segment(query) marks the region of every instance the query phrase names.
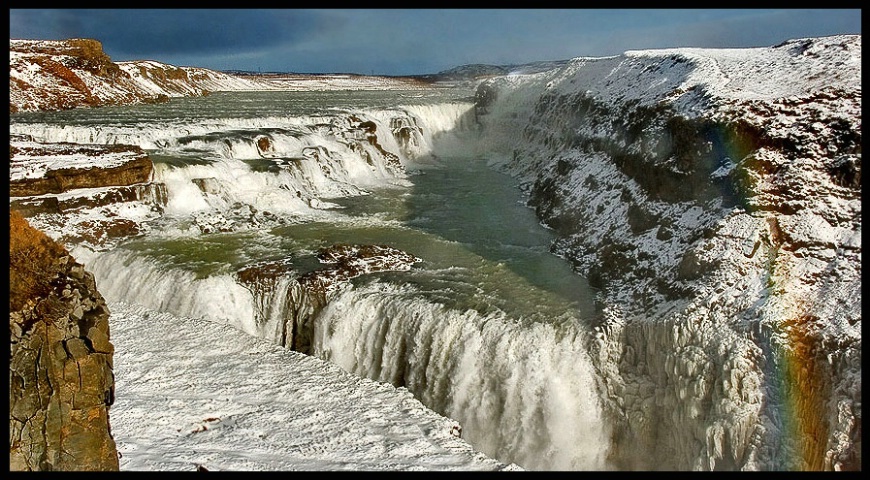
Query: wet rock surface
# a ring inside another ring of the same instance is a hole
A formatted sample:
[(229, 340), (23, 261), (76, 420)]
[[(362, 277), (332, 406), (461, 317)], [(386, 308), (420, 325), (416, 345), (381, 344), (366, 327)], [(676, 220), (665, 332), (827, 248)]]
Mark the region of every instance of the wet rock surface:
[(420, 259), (396, 248), (384, 245), (360, 245), (338, 244), (322, 249), (316, 257), (323, 263), (331, 265), (330, 267), (314, 271), (304, 275), (298, 280), (308, 290), (328, 293), (338, 288), (341, 283), (364, 274), (385, 271), (406, 271), (411, 269)]

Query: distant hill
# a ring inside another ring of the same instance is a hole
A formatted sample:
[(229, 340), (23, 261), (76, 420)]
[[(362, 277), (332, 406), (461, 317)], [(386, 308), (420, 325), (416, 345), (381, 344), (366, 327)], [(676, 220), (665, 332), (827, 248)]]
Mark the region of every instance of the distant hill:
[(424, 80), (433, 82), (454, 81), (472, 81), (495, 76), (514, 74), (527, 74), (541, 72), (564, 66), (568, 64), (571, 60), (557, 60), (555, 61), (545, 61), (522, 64), (496, 65), (482, 64), (470, 64), (458, 66), (438, 73), (421, 75), (416, 77)]
[(411, 77), (373, 76), (347, 73), (309, 74), (274, 72), (252, 72), (239, 70), (217, 71), (199, 67), (176, 66), (150, 60), (114, 62), (104, 53), (101, 42), (91, 39), (71, 39), (54, 41), (10, 39), (10, 113), (33, 111), (64, 110), (73, 108), (160, 102), (176, 97), (200, 96), (219, 91), (283, 90), (287, 91), (310, 90), (377, 90), (429, 88), (429, 81)]
[(209, 91), (275, 88), (254, 79), (243, 78), (203, 68), (193, 67), (180, 67), (153, 61), (113, 62), (104, 51), (100, 42), (92, 39), (72, 39), (55, 41), (10, 39), (10, 112), (46, 110), (60, 110), (86, 106), (90, 107), (164, 101), (172, 97), (206, 95)]

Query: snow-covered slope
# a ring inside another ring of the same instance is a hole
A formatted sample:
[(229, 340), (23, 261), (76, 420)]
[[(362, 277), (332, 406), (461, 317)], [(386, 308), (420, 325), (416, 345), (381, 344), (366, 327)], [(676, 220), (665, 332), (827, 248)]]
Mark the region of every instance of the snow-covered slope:
[(171, 97), (180, 96), (196, 96), (215, 91), (254, 90), (268, 90), (277, 88), (267, 83), (251, 78), (239, 77), (199, 67), (178, 67), (150, 60), (119, 62), (117, 64), (122, 71), (126, 72), (139, 88), (157, 96), (163, 95)]
[[(797, 39), (769, 48), (637, 50), (606, 58), (578, 58), (562, 68), (538, 74), (503, 77), (485, 83), (491, 104), (478, 106), (487, 148), (499, 148), (502, 155), (492, 160), (522, 179), (540, 218), (561, 235), (553, 250), (568, 259), (602, 291), (600, 299), (605, 312), (592, 346), (615, 429), (614, 463), (626, 469), (860, 469), (861, 413), (861, 36)], [(637, 462), (636, 450), (656, 453)]]
[(260, 90), (277, 88), (271, 84), (254, 79), (238, 77), (202, 68), (180, 67), (152, 61), (113, 62), (103, 51), (100, 41), (86, 39), (72, 39), (59, 41), (10, 39), (10, 112), (65, 109), (86, 106), (119, 105), (162, 100), (171, 97), (204, 95), (210, 91), (227, 90)]
[(405, 389), (357, 377), (331, 364), (251, 336), (240, 336), (232, 327), (199, 319), (180, 317), (123, 304), (112, 304), (112, 340), (115, 346), (116, 401), (110, 412), (111, 429), (120, 454), (120, 470), (160, 471), (181, 470), (287, 471), (298, 470), (519, 470), (516, 465), (502, 463), (478, 453), (462, 438), (459, 423), (429, 411)]

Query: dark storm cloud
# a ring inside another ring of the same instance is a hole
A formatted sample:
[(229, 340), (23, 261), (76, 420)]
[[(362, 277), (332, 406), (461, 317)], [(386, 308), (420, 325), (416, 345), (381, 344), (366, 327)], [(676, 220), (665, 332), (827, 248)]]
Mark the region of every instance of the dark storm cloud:
[[(109, 55), (124, 57), (159, 57), (165, 55), (191, 54), (204, 55), (238, 53), (281, 45), (321, 32), (330, 25), (316, 12), (300, 10), (272, 10), (192, 9), (164, 10), (142, 9), (73, 9), (59, 10), (16, 10), (10, 18), (10, 37), (17, 38), (59, 39), (82, 37), (100, 39)], [(48, 32), (55, 38), (47, 38), (43, 32)]]
[(791, 38), (861, 32), (861, 9), (408, 9), (289, 9), (263, 10), (241, 9), (143, 10), (131, 9), (81, 10), (70, 9), (10, 9), (10, 38), (55, 39), (86, 37), (101, 40), (105, 51), (115, 61), (144, 59), (217, 69), (237, 69), (315, 73), (340, 72), (391, 74), (433, 73), (460, 65), (474, 63), (509, 64), (587, 56), (617, 55), (629, 49), (700, 47), (704, 48), (770, 46)]

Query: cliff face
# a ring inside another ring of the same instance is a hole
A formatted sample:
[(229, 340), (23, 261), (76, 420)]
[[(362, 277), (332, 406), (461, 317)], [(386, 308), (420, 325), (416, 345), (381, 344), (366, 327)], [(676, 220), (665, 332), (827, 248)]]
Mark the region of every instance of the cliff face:
[[(570, 66), (544, 74), (492, 80), (485, 85), (498, 99), (481, 109), (484, 136), (510, 146), (504, 167), (524, 180), (530, 202), (543, 222), (561, 234), (553, 248), (600, 289), (603, 312), (592, 349), (598, 359), (604, 397), (617, 428), (613, 462), (624, 469), (860, 469), (861, 127), (860, 35), (790, 41), (771, 48), (732, 50), (681, 49), (633, 52), (604, 59), (575, 59)], [(630, 451), (656, 451), (660, 465), (635, 464)]]
[(151, 161), (140, 147), (127, 145), (95, 146), (69, 144), (22, 142), (11, 141), (10, 146), (10, 196), (15, 197), (36, 196), (48, 194), (58, 194), (75, 189), (114, 186), (126, 186), (149, 181), (153, 167)]
[(114, 400), (114, 379), (112, 371), (113, 346), (109, 339), (108, 308), (95, 286), (94, 277), (72, 258), (64, 248), (28, 224), (16, 211), (10, 210), (10, 469), (14, 471), (83, 470), (118, 470), (117, 450), (109, 428), (108, 411)]
[(10, 113), (25, 111), (40, 111), (166, 101), (171, 97), (206, 95), (209, 91), (223, 90), (275, 88), (254, 79), (245, 79), (202, 68), (175, 66), (152, 61), (112, 62), (99, 41), (88, 39), (72, 39), (56, 41), (10, 39)]
[(21, 136), (10, 139), (10, 205), (43, 232), (64, 243), (84, 243), (95, 249), (108, 248), (114, 241), (143, 233), (143, 221), (160, 213), (166, 202), (165, 184), (151, 181), (153, 164), (146, 152), (138, 146), (59, 143), (37, 143)]

